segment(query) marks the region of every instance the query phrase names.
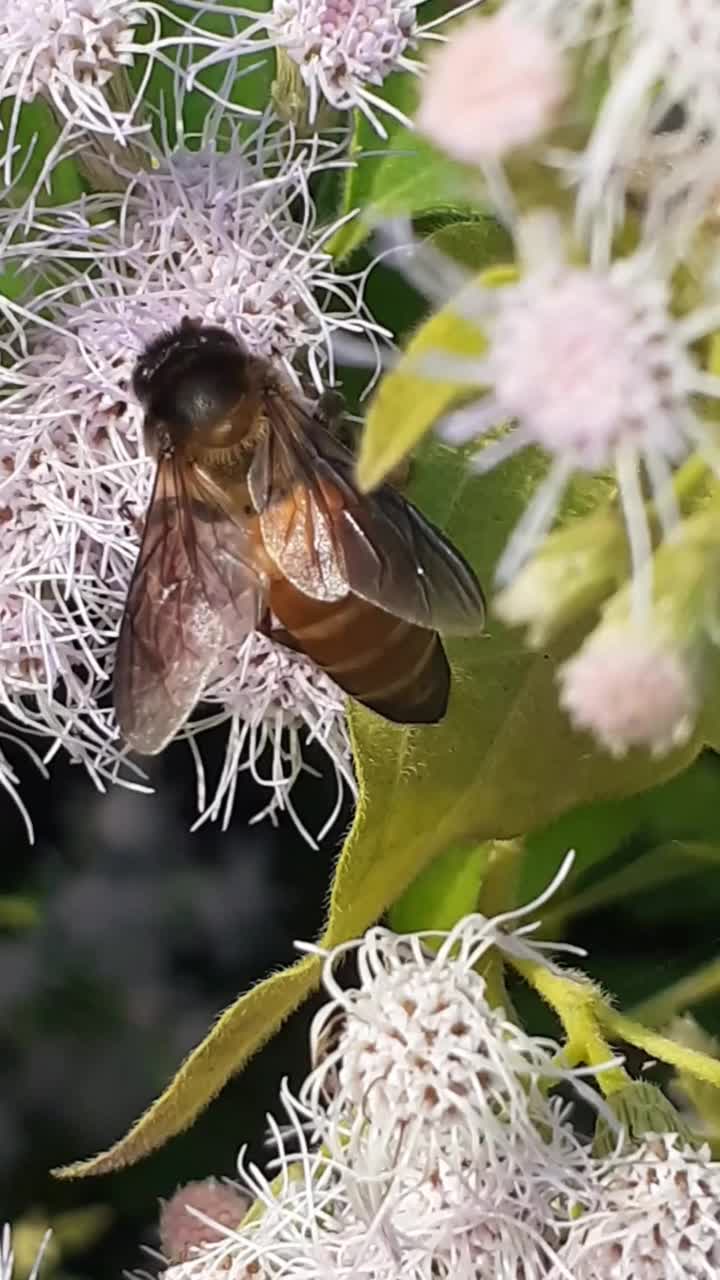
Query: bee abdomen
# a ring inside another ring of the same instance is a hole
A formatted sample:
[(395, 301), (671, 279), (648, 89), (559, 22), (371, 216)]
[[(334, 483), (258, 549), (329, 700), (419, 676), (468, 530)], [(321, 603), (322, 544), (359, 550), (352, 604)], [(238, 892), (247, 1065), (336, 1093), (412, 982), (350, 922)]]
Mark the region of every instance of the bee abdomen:
[(285, 579), (272, 583), (269, 606), (287, 632), (288, 643), (311, 658), (342, 688), (361, 703), (389, 720), (403, 724), (435, 723), (444, 717), (449, 695), (450, 671), (440, 638), (436, 632), (413, 625), (351, 594), (339, 601), (323, 602), (304, 595)]

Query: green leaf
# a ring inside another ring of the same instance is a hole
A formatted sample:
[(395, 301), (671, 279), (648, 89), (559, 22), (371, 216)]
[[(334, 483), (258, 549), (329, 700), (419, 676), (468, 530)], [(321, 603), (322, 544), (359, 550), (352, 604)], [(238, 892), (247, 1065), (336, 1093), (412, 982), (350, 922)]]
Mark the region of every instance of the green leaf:
[[(452, 301), (424, 324), (410, 341), (396, 368), (383, 378), (368, 411), (357, 464), (358, 484), (367, 492), (380, 483), (413, 449), (443, 414), (468, 395), (468, 385), (434, 378), (423, 379), (418, 372), (422, 356), (427, 353), (480, 358), (486, 347), (486, 340), (478, 326), (460, 317)], [(482, 287), (498, 287), (516, 278), (516, 267), (492, 267), (481, 274), (477, 284)], [(484, 238), (484, 227), (478, 223), (478, 235)]]
[(519, 898), (525, 901), (532, 901), (554, 877), (569, 849), (575, 849), (576, 856), (568, 879), (560, 890), (561, 898), (572, 892), (576, 881), (596, 865), (609, 858), (637, 829), (639, 821), (637, 796), (628, 796), (621, 799), (582, 807), (564, 814), (527, 838), (519, 885)]
[(542, 935), (555, 938), (569, 920), (575, 920), (578, 916), (609, 907), (616, 903), (626, 905), (634, 896), (639, 898), (654, 889), (694, 875), (705, 865), (717, 866), (720, 861), (720, 845), (704, 842), (672, 841), (666, 845), (652, 848), (604, 877), (566, 897), (561, 897), (543, 910)]
[(416, 371), (405, 372), (410, 362), (430, 351), (469, 357), (481, 357), (486, 347), (485, 338), (477, 327), (461, 319), (449, 308), (444, 308), (430, 319), (408, 343), (405, 354), (395, 370), (384, 377), (368, 410), (357, 462), (357, 479), (361, 490), (368, 492), (384, 481), (390, 472), (409, 454), (443, 414), (467, 394), (467, 386), (448, 381), (424, 379)]
[(468, 221), (460, 219), (450, 222), (432, 231), (427, 238), (431, 246), (475, 272), (512, 262), (514, 255), (513, 240), (506, 228), (492, 218), (483, 216)]
[(390, 927), (398, 933), (407, 933), (419, 930), (450, 930), (457, 921), (477, 908), (479, 893), (491, 848), (490, 844), (477, 846), (452, 848), (436, 859), (420, 873), (401, 897), (391, 906), (388, 914)]
[[(451, 845), (491, 839), (506, 839), (525, 834), (571, 807), (644, 789), (683, 768), (699, 749), (697, 738), (661, 761), (637, 750), (620, 762), (595, 749), (589, 737), (572, 731), (558, 704), (554, 677), (558, 661), (577, 647), (581, 634), (567, 635), (563, 645), (543, 653), (529, 653), (514, 633), (492, 619), (485, 637), (447, 643), (456, 675), (448, 715), (438, 727), (397, 729), (359, 707), (352, 707), (355, 753), (363, 784), (361, 809), (343, 855), (344, 889), (359, 915), (366, 914), (383, 878), (387, 887), (386, 902), (393, 901), (399, 886)], [(429, 443), (416, 470), (412, 497), (468, 556), (486, 581), (538, 475), (539, 459), (530, 455), (507, 464), (488, 476), (471, 476), (458, 454)], [(595, 479), (576, 487), (565, 506), (565, 515), (607, 498), (607, 482)]]
[[(706, 752), (698, 757), (689, 769), (643, 793), (588, 806), (567, 812), (528, 838), (519, 887), (519, 899), (526, 902), (536, 897), (555, 875), (568, 850), (574, 848), (577, 853), (570, 877), (563, 887), (562, 893), (575, 892), (575, 883), (591, 870), (595, 876), (601, 869), (600, 865), (624, 846), (651, 849), (676, 842), (679, 854), (687, 845), (710, 846), (720, 841), (720, 811), (717, 804), (720, 771), (718, 758)], [(558, 911), (564, 914), (565, 906), (561, 901)], [(554, 903), (549, 913), (556, 914)]]
[(172, 1137), (187, 1128), (252, 1054), (262, 1046), (319, 981), (321, 962), (316, 956), (305, 956), (293, 966), (266, 979), (237, 1000), (222, 1016), (202, 1043), (191, 1053), (165, 1091), (138, 1120), (125, 1137), (108, 1150), (93, 1158), (55, 1170), (55, 1176), (65, 1179), (104, 1174), (134, 1164)]
[(705, 744), (715, 752), (720, 752), (720, 655), (715, 644), (706, 646), (703, 667), (703, 699), (700, 711), (701, 723)]
[[(363, 242), (382, 219), (402, 214), (412, 215), (430, 211), (455, 217), (462, 213), (468, 218), (481, 216), (482, 212), (478, 205), (477, 176), (450, 160), (414, 131), (387, 115), (382, 119), (388, 131), (388, 139), (383, 143), (365, 116), (358, 112), (350, 151), (353, 167), (348, 170), (344, 187), (341, 214), (359, 210), (357, 217), (342, 227), (328, 242), (328, 249), (337, 260), (343, 259)], [(389, 77), (378, 96), (391, 103), (410, 119), (417, 105), (416, 78), (406, 72)]]

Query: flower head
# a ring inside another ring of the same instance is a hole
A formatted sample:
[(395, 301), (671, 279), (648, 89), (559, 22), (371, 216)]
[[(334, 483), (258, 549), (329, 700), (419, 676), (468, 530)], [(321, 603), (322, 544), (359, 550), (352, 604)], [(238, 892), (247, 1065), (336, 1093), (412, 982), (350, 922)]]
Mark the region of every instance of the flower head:
[(430, 59), (427, 74), (423, 80), (416, 124), (437, 146), (459, 161), (474, 165), (498, 159), (511, 149), (531, 143), (546, 130), (565, 95), (567, 85), (561, 51), (538, 26), (514, 20), (512, 16), (502, 11), (488, 18), (480, 17), (462, 25)]
[[(217, 48), (194, 66), (193, 77), (205, 67), (252, 50), (275, 48), (282, 51), (297, 67), (308, 94), (308, 119), (314, 125), (321, 102), (338, 111), (361, 110), (381, 137), (388, 135), (380, 117), (386, 112), (410, 127), (411, 121), (393, 103), (376, 92), (393, 71), (420, 72), (422, 63), (410, 56), (423, 38), (436, 39), (435, 28), (481, 0), (471, 0), (423, 25), (417, 14), (424, 0), (274, 0), (268, 14), (232, 38), (218, 37)], [(258, 26), (264, 25), (266, 35), (257, 36)]]
[[(478, 963), (493, 945), (548, 965), (540, 945), (529, 945), (517, 918), (488, 919), (475, 914), (447, 934), (397, 936), (381, 928), (327, 955), (324, 979), (331, 1001), (317, 1016), (310, 1036), (318, 1063), (296, 1099), (284, 1086), (281, 1097), (288, 1123), (283, 1129), (271, 1120), (273, 1182), (241, 1161), (241, 1174), (256, 1203), (241, 1227), (169, 1274), (175, 1280), (230, 1274), (231, 1280), (257, 1273), (282, 1280), (321, 1275), (341, 1279), (391, 1280), (453, 1274), (468, 1280), (487, 1280), (498, 1275), (519, 1280), (542, 1280), (550, 1274), (571, 1280), (559, 1257), (574, 1208), (591, 1208), (593, 1167), (587, 1145), (572, 1134), (567, 1107), (549, 1099), (546, 1087), (561, 1075), (571, 1087), (579, 1084), (579, 1073), (557, 1068), (555, 1043), (528, 1035), (489, 1005)], [(359, 986), (341, 990), (334, 969), (350, 952), (356, 960)]]
[[(328, 832), (337, 818), (345, 789), (355, 795), (355, 780), (345, 713), (345, 694), (308, 659), (267, 636), (251, 632), (239, 650), (230, 650), (221, 660), (208, 685), (204, 699), (218, 708), (216, 714), (190, 723), (186, 730), (193, 744), (198, 733), (219, 722), (229, 725), (224, 764), (209, 801), (207, 797), (207, 785), (201, 754), (195, 753), (198, 776), (198, 807), (200, 814), (196, 826), (207, 820), (220, 820), (227, 827), (231, 816), (240, 773), (249, 770), (255, 783), (268, 792), (268, 802), (255, 817), (257, 821), (286, 810), (311, 846)], [(308, 832), (293, 805), (292, 790), (301, 773), (309, 769), (303, 753), (313, 742), (318, 744), (333, 767), (337, 786), (337, 803), (318, 833)]]
[[(523, 930), (509, 934), (500, 923), (475, 914), (465, 919), (449, 934), (399, 936), (381, 928), (368, 931), (361, 943), (340, 947), (326, 958), (324, 981), (331, 998), (315, 1018), (311, 1036), (316, 1066), (300, 1095), (327, 1150), (340, 1165), (350, 1164), (355, 1174), (372, 1172), (373, 1153), (392, 1152), (392, 1160), (383, 1167), (395, 1190), (410, 1194), (399, 1175), (434, 1167), (436, 1190), (473, 1171), (476, 1178), (489, 1178), (497, 1192), (518, 1195), (541, 1168), (556, 1188), (573, 1185), (575, 1149), (557, 1101), (550, 1100), (544, 1087), (564, 1074), (554, 1061), (559, 1047), (550, 1040), (531, 1036), (489, 1003), (478, 961), (492, 946), (549, 961), (522, 939)], [(351, 951), (359, 972), (358, 988), (340, 988), (333, 968)]]
[(145, 76), (138, 91), (131, 91), (125, 71), (139, 59), (146, 60), (153, 43), (142, 40), (139, 33), (150, 23), (154, 28), (154, 40), (160, 36), (160, 9), (149, 0), (44, 0), (34, 6), (3, 0), (0, 4), (0, 39), (4, 51), (0, 79), (0, 100), (14, 99), (3, 147), (5, 180), (10, 183), (14, 170), (16, 135), (22, 104), (42, 96), (65, 124), (60, 140), (66, 143), (83, 131), (102, 134), (122, 145), (133, 134), (147, 127), (138, 114), (146, 83)]
[[(354, 278), (338, 279), (313, 230), (314, 211), (307, 188), (312, 155), (292, 156), (281, 138), (266, 155), (263, 177), (252, 164), (253, 152), (236, 144), (227, 151), (177, 149), (154, 171), (138, 174), (124, 194), (93, 197), (57, 213), (55, 222), (73, 228), (81, 246), (77, 259), (54, 263), (58, 229), (49, 213), (43, 219), (56, 287), (28, 301), (23, 313), (37, 318), (15, 334), (16, 363), (4, 370), (0, 484), (2, 561), (0, 576), (0, 699), (15, 718), (55, 737), (99, 779), (128, 768), (103, 696), (112, 668), (114, 648), (155, 468), (142, 447), (142, 412), (129, 389), (135, 360), (146, 343), (187, 315), (231, 329), (253, 353), (276, 360), (297, 384), (302, 361), (307, 382), (319, 389), (333, 369), (329, 338), (336, 327), (365, 328)], [(265, 747), (271, 763), (268, 780), (278, 803), (288, 808), (288, 793), (301, 768), (298, 732), (302, 725), (331, 750), (344, 779), (351, 779), (342, 696), (307, 661), (256, 636), (241, 644), (222, 658), (206, 692), (235, 727), (217, 802), (200, 806), (214, 816), (232, 795), (240, 748), (251, 749), (256, 773)], [(239, 729), (238, 715), (250, 711), (249, 728)], [(33, 251), (42, 252), (44, 231), (38, 229)]]
[(332, 106), (342, 110), (358, 105), (370, 86), (380, 86), (390, 72), (408, 66), (407, 52), (412, 48), (417, 29), (415, 0), (307, 0), (274, 0), (269, 28), (276, 42), (297, 65), (314, 99), (311, 105), (311, 120), (316, 112), (318, 95), (322, 95)]
[(671, 312), (668, 281), (648, 249), (600, 271), (565, 263), (553, 242), (554, 224), (531, 217), (520, 232), (530, 250), (525, 274), (514, 284), (480, 293), (471, 287), (457, 305), (488, 334), (488, 352), (482, 359), (423, 358), (423, 367), (435, 375), (489, 388), (485, 396), (449, 417), (439, 429), (455, 443), (486, 435), (510, 419), (512, 426), (476, 454), (475, 467), (485, 471), (529, 446), (539, 446), (550, 457), (549, 471), (510, 540), (496, 571), (501, 584), (509, 581), (550, 526), (572, 472), (615, 469), (636, 571), (649, 556), (650, 544), (640, 479), (644, 471), (666, 530), (674, 525), (675, 513), (668, 487), (673, 467), (695, 446), (712, 454), (712, 431), (697, 413), (695, 394), (719, 395), (720, 383), (700, 369), (690, 345), (717, 322), (711, 307), (678, 321)]
[(717, 1205), (720, 1188), (720, 1166), (710, 1160), (709, 1147), (696, 1150), (687, 1147), (677, 1134), (650, 1134), (632, 1154), (611, 1160), (604, 1170), (599, 1170), (595, 1206), (590, 1213), (575, 1220), (561, 1258), (575, 1280), (668, 1280), (671, 1276), (684, 1280), (703, 1280), (715, 1274), (720, 1266), (720, 1212)]
[(373, 929), (356, 950), (361, 987), (340, 992), (328, 967), (325, 982), (335, 997), (316, 1017), (312, 1035), (319, 1064), (301, 1092), (321, 1143), (343, 1174), (349, 1205), (386, 1258), (380, 1274), (392, 1274), (392, 1257), (406, 1259), (410, 1275), (423, 1275), (423, 1265), (442, 1273), (544, 1277), (572, 1205), (583, 1195), (587, 1155), (574, 1137), (559, 1100), (550, 1100), (542, 1087), (555, 1076), (554, 1043), (530, 1035), (489, 1005), (484, 981), (472, 963), (495, 936), (490, 921), (470, 916), (435, 954), (424, 949), (422, 936), (400, 937)]
[(134, 33), (147, 19), (146, 9), (135, 0), (100, 0), (80, 6), (75, 0), (45, 0), (30, 12), (17, 5), (3, 5), (2, 24), (7, 42), (3, 77), (4, 97), (12, 91), (26, 102), (43, 93), (63, 92), (76, 93), (81, 97), (83, 85), (88, 99), (93, 89), (106, 84), (118, 67), (131, 64), (138, 48)]
[(684, 744), (693, 730), (699, 706), (699, 693), (689, 659), (680, 648), (667, 639), (658, 623), (643, 619), (625, 624), (600, 625), (580, 650), (560, 669), (561, 703), (577, 728), (589, 731), (613, 755), (622, 756), (632, 747), (649, 748), (654, 755), (660, 755)]

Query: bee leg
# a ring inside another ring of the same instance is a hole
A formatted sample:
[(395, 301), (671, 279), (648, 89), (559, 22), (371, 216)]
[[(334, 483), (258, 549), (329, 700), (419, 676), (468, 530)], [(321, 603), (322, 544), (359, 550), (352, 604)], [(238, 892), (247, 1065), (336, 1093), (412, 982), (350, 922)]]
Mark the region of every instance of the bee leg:
[(357, 453), (357, 449), (361, 424), (350, 420), (346, 415), (346, 401), (340, 392), (332, 388), (328, 388), (321, 393), (315, 404), (314, 415), (325, 430), (354, 455)]
[[(345, 415), (345, 399), (336, 389), (328, 388), (322, 392), (316, 403), (315, 412), (316, 416), (327, 430), (356, 456), (362, 424), (350, 421)], [(411, 459), (407, 457), (397, 464), (387, 476), (386, 482), (401, 491), (407, 486), (411, 474), (412, 464)]]
[(145, 517), (136, 515), (128, 501), (122, 501), (118, 509), (121, 517), (128, 531), (133, 531), (138, 538), (142, 535), (145, 522)]
[(269, 607), (266, 607), (258, 619), (255, 630), (271, 639), (275, 639), (273, 624), (273, 618)]
[(320, 395), (315, 406), (315, 415), (328, 430), (335, 434), (342, 427), (346, 409), (345, 399), (340, 392), (333, 388), (326, 388)]

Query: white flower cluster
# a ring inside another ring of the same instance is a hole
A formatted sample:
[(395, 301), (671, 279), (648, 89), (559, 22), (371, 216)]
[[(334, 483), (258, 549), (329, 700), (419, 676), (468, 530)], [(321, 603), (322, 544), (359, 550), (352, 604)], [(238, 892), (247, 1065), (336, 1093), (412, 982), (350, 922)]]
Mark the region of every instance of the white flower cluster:
[[(96, 782), (141, 776), (127, 758), (105, 699), (114, 650), (155, 468), (142, 446), (142, 411), (131, 390), (132, 367), (145, 344), (186, 316), (226, 327), (242, 339), (252, 353), (274, 359), (296, 383), (302, 362), (307, 393), (317, 395), (333, 376), (332, 334), (339, 329), (373, 334), (362, 308), (362, 278), (336, 278), (318, 230), (308, 184), (335, 160), (334, 150), (318, 141), (294, 151), (288, 131), (242, 142), (232, 128), (222, 152), (211, 142), (223, 121), (214, 111), (199, 144), (152, 152), (152, 163), (117, 194), (89, 196), (35, 218), (29, 238), (18, 240), (14, 211), (8, 212), (8, 254), (44, 262), (51, 280), (9, 313), (8, 347), (12, 361), (0, 384), (0, 701), (9, 717), (38, 734), (47, 733), (87, 767)], [(205, 694), (218, 711), (185, 728), (186, 736), (224, 720), (229, 726), (227, 758), (219, 780), (208, 796), (198, 751), (200, 818), (230, 817), (240, 767), (249, 769), (271, 792), (266, 812), (287, 808), (312, 843), (293, 807), (289, 792), (303, 768), (300, 731), (325, 749), (336, 771), (339, 804), (343, 785), (354, 787), (343, 695), (313, 664), (263, 636), (253, 634), (222, 658)]]
[[(543, 547), (575, 480), (577, 493), (590, 475), (613, 479), (631, 556), (627, 568), (616, 546), (593, 604), (601, 608), (630, 569), (632, 588), (624, 620), (616, 609), (560, 674), (562, 701), (574, 725), (619, 756), (636, 747), (662, 755), (686, 743), (699, 726), (705, 672), (711, 681), (718, 630), (709, 556), (707, 581), (688, 604), (687, 627), (658, 586), (658, 545), (683, 537), (681, 466), (689, 460), (705, 469), (713, 494), (719, 481), (717, 331), (720, 326), (720, 257), (717, 246), (717, 203), (720, 190), (720, 86), (716, 55), (720, 45), (720, 7), (715, 0), (577, 0), (505, 0), (490, 12), (471, 16), (431, 58), (415, 118), (420, 131), (451, 158), (475, 169), (490, 203), (514, 234), (518, 278), (485, 289), (420, 242), (405, 269), (425, 291), (451, 305), (483, 334), (485, 353), (480, 359), (458, 359), (450, 352), (429, 353), (417, 364), (418, 375), (462, 384), (464, 407), (440, 423), (441, 434), (452, 443), (480, 442), (473, 464), (484, 473), (529, 448), (542, 451), (549, 464), (497, 563), (498, 611), (507, 622), (524, 624), (541, 645), (560, 582), (575, 572), (573, 556), (543, 562)], [(575, 622), (590, 604), (578, 590)]]
[(457, 32), (431, 62), (417, 123), (438, 145), (462, 161), (482, 165), (542, 139), (557, 126), (581, 126), (588, 113), (582, 98), (589, 69), (596, 74), (601, 102), (581, 151), (550, 150), (549, 157), (565, 166), (578, 187), (577, 222), (598, 257), (608, 260), (613, 233), (624, 217), (627, 199), (644, 187), (649, 200), (643, 216), (650, 235), (660, 233), (667, 218), (680, 212), (686, 225), (714, 197), (720, 175), (720, 141), (716, 124), (720, 95), (715, 59), (720, 40), (720, 12), (714, 0), (668, 0), (660, 6), (649, 0), (581, 0), (568, 6), (563, 0), (505, 0), (491, 16), (481, 16)]
[[(235, 3), (219, 6), (187, 0), (180, 6), (167, 8), (156, 0), (44, 0), (35, 6), (4, 0), (0, 4), (0, 39), (4, 53), (0, 70), (0, 104), (7, 104), (6, 118), (0, 122), (0, 151), (6, 182), (22, 173), (28, 161), (26, 151), (28, 136), (22, 125), (22, 104), (40, 102), (49, 107), (61, 129), (61, 145), (82, 144), (89, 134), (122, 152), (132, 138), (149, 130), (148, 87), (156, 66), (169, 70), (176, 79), (247, 117), (260, 114), (244, 106), (233, 92), (234, 82), (261, 61), (283, 53), (296, 65), (308, 92), (310, 122), (314, 123), (321, 101), (338, 112), (360, 108), (381, 136), (387, 136), (381, 117), (388, 112), (409, 124), (402, 112), (378, 92), (391, 72), (422, 73), (423, 63), (411, 55), (423, 39), (437, 39), (436, 28), (481, 0), (470, 0), (424, 23), (418, 13), (425, 0), (276, 0), (262, 13)], [(220, 63), (225, 71), (219, 87), (209, 85), (204, 70)], [(223, 22), (213, 21), (214, 10), (221, 10)]]
[[(472, 1280), (501, 1276), (513, 1280), (651, 1280), (708, 1278), (718, 1265), (720, 1167), (712, 1163), (707, 1149), (691, 1150), (675, 1134), (649, 1135), (633, 1149), (606, 1159), (594, 1157), (588, 1139), (577, 1135), (569, 1092), (593, 1098), (580, 1073), (563, 1067), (559, 1044), (527, 1033), (489, 1002), (481, 969), (492, 945), (549, 964), (542, 950), (502, 923), (476, 915), (463, 920), (449, 935), (397, 936), (381, 928), (326, 957), (325, 985), (331, 1000), (316, 1016), (311, 1037), (316, 1065), (296, 1099), (285, 1087), (281, 1098), (290, 1124), (284, 1129), (270, 1123), (277, 1152), (272, 1182), (241, 1160), (244, 1188), (256, 1201), (244, 1221), (229, 1225), (227, 1214), (211, 1226), (204, 1212), (206, 1239), (166, 1271), (167, 1280), (205, 1280), (209, 1277), (365, 1277), (369, 1280), (423, 1280), (436, 1275)], [(352, 962), (358, 986), (340, 986), (336, 971)], [(562, 1083), (564, 1103), (550, 1092)], [(174, 1243), (165, 1239), (166, 1255), (174, 1257)]]
[[(365, 335), (376, 352), (381, 329), (366, 318), (363, 275), (338, 274), (324, 246), (339, 226), (316, 209), (317, 189), (339, 183), (350, 123), (338, 115), (359, 108), (384, 138), (383, 117), (406, 118), (383, 87), (393, 72), (420, 73), (419, 43), (443, 38), (436, 31), (453, 13), (422, 19), (422, 0), (278, 0), (263, 12), (190, 0), (168, 8), (159, 0), (45, 0), (33, 5), (0, 0), (0, 252), (3, 262), (0, 302), (0, 704), (3, 738), (22, 726), (16, 745), (41, 767), (61, 748), (87, 768), (98, 787), (115, 780), (143, 788), (145, 775), (119, 742), (108, 696), (118, 631), (155, 472), (142, 443), (142, 413), (131, 388), (135, 361), (148, 342), (187, 318), (226, 327), (255, 354), (275, 361), (307, 395), (318, 395), (334, 382), (334, 341), (339, 332)], [(312, 663), (262, 635), (255, 634), (221, 658), (205, 690), (209, 713), (184, 728), (197, 762), (199, 821), (230, 818), (239, 775), (246, 768), (269, 793), (263, 815), (286, 809), (311, 844), (331, 826), (354, 779), (342, 694)], [(260, 64), (292, 65), (307, 97), (305, 116), (313, 124), (324, 106), (338, 127), (299, 139), (269, 103), (249, 107), (242, 102), (245, 75), (257, 69)], [(329, 755), (337, 782), (337, 806), (310, 832), (290, 799), (309, 741)], [(228, 724), (227, 755), (218, 779), (207, 783), (195, 734), (222, 721)], [(10, 761), (0, 754), (0, 783), (17, 799), (32, 839), (32, 828)]]

